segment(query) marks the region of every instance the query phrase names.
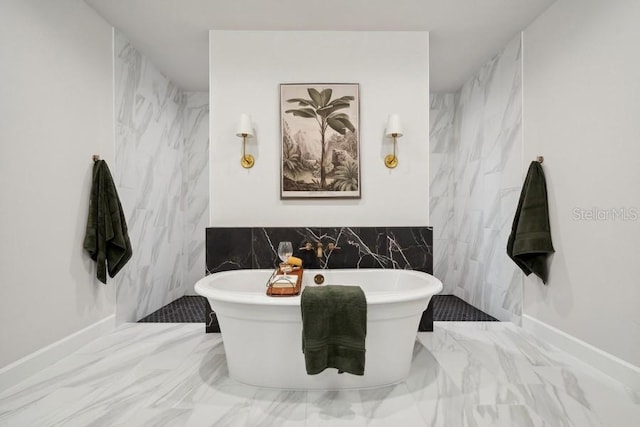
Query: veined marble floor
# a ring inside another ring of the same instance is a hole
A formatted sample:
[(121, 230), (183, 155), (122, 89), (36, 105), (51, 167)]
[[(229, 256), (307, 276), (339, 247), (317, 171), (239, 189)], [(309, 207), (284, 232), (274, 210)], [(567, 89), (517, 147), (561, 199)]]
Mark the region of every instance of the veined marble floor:
[(551, 426), (637, 426), (640, 419), (640, 392), (628, 388), (564, 353), (539, 341), (513, 324), (493, 322), (435, 322), (435, 333), (418, 333), (410, 377), (403, 383), (376, 389), (340, 391), (284, 391), (254, 388), (233, 381), (228, 376), (223, 345), (219, 334), (205, 334), (202, 324), (129, 324), (95, 341), (31, 378), (0, 394), (0, 426), (310, 426), (385, 426), (402, 427), (425, 426)]

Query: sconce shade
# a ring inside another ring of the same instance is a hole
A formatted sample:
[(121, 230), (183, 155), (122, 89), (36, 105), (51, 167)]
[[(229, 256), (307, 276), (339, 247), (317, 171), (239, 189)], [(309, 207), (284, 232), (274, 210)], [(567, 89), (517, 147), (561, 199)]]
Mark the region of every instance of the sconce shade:
[(240, 115), (240, 119), (237, 127), (236, 136), (241, 137), (245, 135), (248, 137), (254, 136), (254, 132), (250, 116), (244, 113)]
[(386, 136), (389, 137), (393, 136), (394, 133), (396, 137), (400, 137), (403, 135), (401, 126), (399, 116), (398, 114), (391, 114), (388, 119), (388, 121), (385, 133)]

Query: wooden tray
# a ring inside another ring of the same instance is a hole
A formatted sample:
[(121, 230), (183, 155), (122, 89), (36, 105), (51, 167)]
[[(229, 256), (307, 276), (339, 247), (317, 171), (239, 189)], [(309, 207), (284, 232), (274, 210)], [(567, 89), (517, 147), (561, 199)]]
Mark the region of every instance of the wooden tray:
[[(274, 287), (270, 285), (267, 288), (266, 293), (268, 296), (272, 296), (276, 297), (281, 296), (294, 296), (299, 295), (301, 291), (303, 272), (302, 268), (298, 268), (286, 273), (288, 275), (294, 275), (298, 277), (294, 286)], [(279, 268), (277, 274), (285, 274)]]

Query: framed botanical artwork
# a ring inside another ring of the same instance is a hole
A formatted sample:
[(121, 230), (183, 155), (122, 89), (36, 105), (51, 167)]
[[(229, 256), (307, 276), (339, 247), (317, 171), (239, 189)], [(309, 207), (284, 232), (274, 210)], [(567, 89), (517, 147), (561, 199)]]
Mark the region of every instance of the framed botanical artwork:
[(359, 84), (280, 84), (281, 134), (281, 198), (359, 198), (361, 194), (359, 139)]

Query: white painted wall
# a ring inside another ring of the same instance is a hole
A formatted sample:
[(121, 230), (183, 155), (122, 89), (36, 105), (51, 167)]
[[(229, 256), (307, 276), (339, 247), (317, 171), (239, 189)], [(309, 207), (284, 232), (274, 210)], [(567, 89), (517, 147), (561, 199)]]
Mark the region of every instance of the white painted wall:
[[(632, 364), (640, 367), (640, 284), (635, 267), (640, 259), (640, 166), (640, 25), (640, 2), (629, 0), (559, 0), (524, 32), (524, 164), (537, 155), (545, 155), (544, 167), (548, 187), (552, 235), (556, 252), (552, 259), (548, 286), (530, 276), (524, 282), (524, 315), (571, 335)], [(635, 219), (578, 219), (576, 208), (589, 210), (594, 208), (612, 213), (612, 209), (625, 209), (629, 216), (635, 208)]]
[[(429, 75), (428, 64), (428, 32), (268, 32), (210, 31), (210, 103), (211, 107), (210, 196), (210, 226), (332, 226), (429, 225), (428, 196)], [(279, 83), (299, 83), (332, 82), (360, 84), (360, 141), (362, 198), (355, 200), (280, 200), (280, 138)], [(240, 167), (241, 139), (234, 135), (237, 122), (242, 112), (250, 114), (255, 122), (257, 137), (249, 140), (247, 151), (255, 156), (257, 164), (250, 170)], [(387, 116), (398, 112), (404, 125), (404, 136), (398, 140), (399, 166), (391, 171), (384, 166), (383, 159), (392, 149), (391, 141), (384, 138)]]
[(0, 7), (0, 127), (3, 136), (0, 146), (0, 284), (0, 368), (16, 360), (114, 314), (114, 282), (104, 285), (95, 280), (95, 266), (82, 249), (87, 216), (92, 167), (92, 154), (98, 154), (109, 163), (113, 161), (113, 117), (112, 28), (81, 0), (61, 0), (54, 2), (30, 0), (5, 0)]

